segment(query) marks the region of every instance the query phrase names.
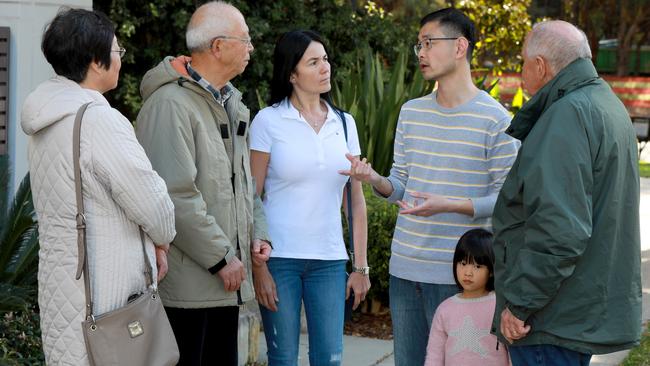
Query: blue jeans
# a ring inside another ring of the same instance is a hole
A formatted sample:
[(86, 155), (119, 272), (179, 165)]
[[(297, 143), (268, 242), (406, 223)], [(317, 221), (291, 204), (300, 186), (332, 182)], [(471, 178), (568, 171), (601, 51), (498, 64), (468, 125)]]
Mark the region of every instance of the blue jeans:
[(531, 345), (529, 346), (509, 346), (508, 350), (511, 360), (513, 366), (589, 366), (591, 355), (582, 353), (565, 348), (553, 345)]
[(410, 281), (390, 276), (389, 289), (389, 295), (391, 315), (393, 325), (394, 347), (395, 366), (403, 366), (424, 365), (426, 350), (431, 324), (436, 310), (439, 304), (446, 299), (458, 293), (460, 289), (455, 285), (440, 285)]
[(309, 336), (309, 358), (311, 366), (326, 365), (340, 365), (342, 357), (345, 291), (346, 287), (346, 260), (321, 260), (278, 258), (271, 258), (267, 264), (275, 282), (278, 298), (278, 312), (273, 312), (260, 305), (267, 345), (269, 366), (298, 366), (301, 303), (304, 302)]

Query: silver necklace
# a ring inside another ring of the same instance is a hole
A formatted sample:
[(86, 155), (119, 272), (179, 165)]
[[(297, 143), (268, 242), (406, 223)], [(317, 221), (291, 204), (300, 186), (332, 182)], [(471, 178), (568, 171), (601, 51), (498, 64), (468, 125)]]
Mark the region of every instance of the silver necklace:
[(310, 122), (310, 121), (305, 113), (303, 113), (303, 108), (301, 103), (300, 103), (297, 99), (295, 104), (294, 102), (294, 105), (298, 111), (300, 116), (315, 128), (318, 128), (321, 123), (324, 123), (327, 118), (327, 114), (322, 118), (322, 122), (317, 119), (313, 120), (313, 122)]

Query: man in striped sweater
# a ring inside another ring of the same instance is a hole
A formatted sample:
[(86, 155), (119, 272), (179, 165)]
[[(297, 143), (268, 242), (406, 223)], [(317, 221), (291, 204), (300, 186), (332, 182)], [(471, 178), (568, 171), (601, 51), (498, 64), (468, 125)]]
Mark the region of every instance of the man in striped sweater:
[(394, 146), (394, 161), (389, 177), (384, 177), (375, 172), (367, 162), (350, 156), (351, 170), (341, 172), (372, 185), (376, 193), (390, 201), (398, 203), (402, 209), (398, 217), (392, 244), (392, 253), (390, 263), (390, 303), (394, 334), (395, 362), (397, 366), (423, 365), (430, 326), (438, 304), (458, 291), (453, 278), (452, 259), (457, 239), (470, 228), (490, 228), (490, 219), (499, 190), (516, 157), (519, 143), (504, 133), (512, 118), (500, 104), (473, 84), (470, 69), (471, 54), (476, 41), (474, 24), (466, 15), (452, 7), (431, 13), (422, 19), (418, 45), (414, 47), (424, 79), (437, 81), (439, 87), (432, 94), (409, 101), (403, 105), (398, 121)]

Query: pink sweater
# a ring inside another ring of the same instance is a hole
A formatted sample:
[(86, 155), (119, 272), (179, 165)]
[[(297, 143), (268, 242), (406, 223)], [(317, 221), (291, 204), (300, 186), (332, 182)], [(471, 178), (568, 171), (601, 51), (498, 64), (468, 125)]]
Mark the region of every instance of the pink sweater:
[(427, 349), (425, 366), (461, 366), (465, 365), (498, 366), (509, 366), (509, 360), (506, 348), (502, 343), (497, 350), (497, 338), (490, 333), (495, 306), (495, 294), (492, 292), (483, 297), (472, 299), (461, 298), (459, 293), (447, 299), (437, 308), (432, 324)]

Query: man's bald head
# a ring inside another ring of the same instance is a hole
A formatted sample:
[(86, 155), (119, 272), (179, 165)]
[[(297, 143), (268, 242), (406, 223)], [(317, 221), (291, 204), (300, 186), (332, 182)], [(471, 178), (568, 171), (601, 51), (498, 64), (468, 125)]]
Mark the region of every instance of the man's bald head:
[(189, 50), (192, 53), (209, 48), (214, 37), (228, 35), (239, 24), (244, 21), (244, 17), (238, 9), (232, 5), (222, 1), (213, 1), (200, 6), (193, 14), (188, 25), (186, 33), (186, 43)]
[(527, 57), (532, 58), (539, 56), (543, 57), (548, 63), (554, 75), (578, 58), (591, 58), (592, 55), (586, 35), (579, 29), (573, 25), (567, 22), (558, 20), (552, 20), (535, 24), (526, 39), (524, 52)]

